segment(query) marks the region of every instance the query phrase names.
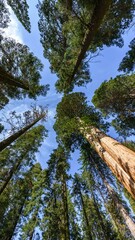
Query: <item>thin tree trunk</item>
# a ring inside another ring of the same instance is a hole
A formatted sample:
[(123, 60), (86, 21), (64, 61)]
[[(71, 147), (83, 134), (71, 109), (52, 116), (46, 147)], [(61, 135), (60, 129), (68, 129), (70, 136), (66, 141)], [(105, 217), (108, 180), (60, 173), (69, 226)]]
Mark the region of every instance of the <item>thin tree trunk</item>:
[(4, 150), (4, 149), (17, 139), (22, 135), (33, 126), (45, 116), (45, 114), (41, 114), (37, 119), (32, 122), (32, 123), (25, 127), (20, 130), (6, 139), (1, 142), (0, 143), (0, 151)]
[(89, 46), (94, 38), (100, 26), (105, 15), (109, 9), (110, 6), (112, 1), (110, 0), (97, 0), (96, 3), (93, 14), (91, 20), (89, 24), (89, 29), (86, 35), (82, 44), (82, 47), (80, 52), (79, 53), (74, 69), (72, 75), (69, 80), (69, 82), (72, 82), (73, 79), (75, 74), (79, 67), (81, 63), (81, 62), (85, 56), (86, 51), (88, 50)]
[(83, 197), (81, 191), (82, 190), (79, 190), (81, 199), (82, 207), (85, 220), (87, 228), (87, 229), (89, 236), (89, 240), (92, 240), (92, 235), (91, 235), (89, 222), (86, 211), (84, 202)]
[(73, 0), (66, 0), (66, 7), (68, 11), (72, 11), (72, 8)]
[(10, 86), (17, 87), (27, 90), (29, 90), (29, 85), (27, 81), (27, 84), (24, 80), (24, 82), (19, 79), (18, 79), (14, 77), (9, 73), (7, 72), (0, 66), (0, 83), (4, 84), (8, 84), (9, 86), (10, 88)]
[(6, 175), (6, 178), (3, 184), (0, 188), (0, 196), (2, 194), (6, 187), (9, 182), (14, 174), (18, 169), (21, 163), (29, 151), (28, 149), (26, 153), (26, 150), (19, 158), (18, 156), (19, 159), (17, 163), (15, 164), (14, 165), (11, 169)]
[(22, 213), (26, 198), (27, 198), (27, 195), (26, 195), (21, 206), (20, 207), (18, 211), (18, 213), (15, 219), (13, 219), (13, 223), (14, 221), (13, 226), (13, 227), (9, 233), (8, 232), (8, 236), (3, 240), (12, 240), (12, 238), (14, 234), (16, 228), (19, 220)]
[[(124, 186), (133, 197), (135, 198), (135, 180), (134, 182), (135, 174), (135, 153), (112, 138), (106, 135), (98, 129), (94, 127), (83, 127), (83, 123), (79, 118), (79, 121), (82, 126), (80, 127), (80, 131), (91, 145), (93, 146), (98, 154), (101, 158), (108, 166), (114, 174)], [(110, 147), (110, 150), (107, 146), (108, 143)]]
[(32, 240), (33, 238), (33, 237), (35, 230), (33, 230), (30, 235), (29, 240)]
[(103, 234), (104, 240), (108, 240), (108, 236), (106, 234), (106, 225), (105, 227), (104, 222), (101, 214), (99, 210), (99, 208), (94, 195), (92, 191), (92, 197), (94, 202), (94, 206), (99, 220), (101, 228), (102, 228), (102, 232)]
[(121, 202), (119, 200), (117, 194), (112, 188), (109, 184), (107, 180), (103, 178), (102, 178), (106, 187), (107, 188), (109, 193), (113, 200), (113, 201), (115, 204), (117, 208), (121, 214), (121, 215), (123, 218), (125, 222), (133, 237), (135, 238), (135, 224), (132, 220), (127, 211), (123, 206)]
[(114, 190), (110, 185), (103, 175), (99, 169), (98, 165), (96, 163), (93, 159), (94, 158), (90, 158), (92, 159), (92, 161), (97, 169), (97, 172), (98, 170), (100, 176), (104, 183), (109, 193), (109, 194), (113, 200), (113, 201), (115, 204), (117, 208), (121, 214), (121, 215), (123, 218), (125, 222), (133, 237), (135, 238), (135, 224), (132, 220), (127, 211), (123, 206), (118, 197), (116, 192)]
[(66, 181), (63, 175), (62, 176), (62, 194), (63, 202), (64, 216), (64, 220), (65, 230), (64, 228), (65, 232), (65, 240), (70, 240), (69, 225), (69, 219), (68, 210), (67, 195), (67, 190)]

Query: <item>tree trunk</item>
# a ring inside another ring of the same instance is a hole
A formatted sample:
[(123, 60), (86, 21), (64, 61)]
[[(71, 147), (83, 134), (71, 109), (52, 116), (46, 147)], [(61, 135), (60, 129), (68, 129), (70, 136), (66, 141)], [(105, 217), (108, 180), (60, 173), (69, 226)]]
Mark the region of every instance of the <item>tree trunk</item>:
[[(134, 182), (135, 174), (135, 153), (112, 138), (106, 135), (98, 129), (94, 127), (83, 127), (83, 122), (79, 119), (80, 124), (81, 123), (82, 127), (79, 128), (81, 132), (87, 140), (95, 149), (98, 154), (101, 158), (108, 166), (114, 174), (124, 186), (133, 197), (135, 198), (135, 180)], [(109, 147), (106, 145), (109, 144)]]
[(64, 220), (65, 230), (64, 228), (65, 232), (65, 240), (70, 240), (69, 225), (69, 219), (68, 210), (67, 195), (67, 190), (66, 181), (63, 175), (62, 176), (62, 194), (63, 204), (64, 216)]
[(30, 235), (29, 240), (32, 240), (34, 235), (35, 229), (30, 233)]
[(13, 218), (13, 225), (12, 229), (10, 229), (9, 233), (8, 231), (8, 235), (5, 239), (4, 237), (4, 240), (12, 240), (12, 238), (14, 234), (16, 228), (19, 220), (22, 213), (26, 198), (27, 198), (27, 194), (24, 199), (22, 204), (18, 210), (18, 214), (16, 216), (14, 220)]
[(90, 227), (87, 215), (84, 202), (83, 200), (83, 196), (82, 195), (81, 190), (79, 191), (82, 205), (83, 212), (86, 224), (88, 233), (89, 235), (89, 240), (92, 240), (92, 236), (90, 231)]
[(18, 87), (26, 90), (29, 90), (29, 85), (27, 81), (27, 84), (24, 80), (24, 82), (18, 79), (13, 77), (10, 73), (7, 73), (0, 65), (0, 83), (4, 84), (8, 84), (9, 86), (10, 88), (10, 86), (14, 87)]
[(107, 188), (109, 193), (113, 200), (117, 208), (121, 214), (121, 215), (123, 218), (125, 222), (133, 237), (135, 238), (135, 224), (132, 220), (127, 211), (123, 206), (121, 202), (120, 202), (116, 192), (115, 192), (109, 184), (106, 179), (103, 179), (104, 183)]
[(45, 114), (41, 114), (37, 119), (32, 122), (32, 123), (25, 127), (20, 130), (6, 139), (1, 142), (0, 143), (0, 151), (4, 150), (4, 149), (17, 139), (22, 135), (33, 126), (40, 120), (45, 116)]
[(18, 169), (21, 163), (29, 151), (28, 149), (26, 153), (26, 150), (19, 158), (18, 156), (19, 159), (17, 163), (15, 164), (14, 165), (6, 175), (5, 173), (6, 177), (6, 178), (3, 184), (0, 188), (0, 196), (2, 194), (5, 189), (7, 185), (11, 179), (13, 175)]
[(68, 11), (72, 11), (72, 8), (73, 0), (66, 0), (66, 7)]
[(97, 169), (101, 178), (103, 181), (109, 193), (109, 194), (113, 200), (117, 208), (121, 214), (121, 215), (123, 218), (125, 222), (133, 237), (135, 238), (135, 224), (132, 220), (127, 211), (123, 206), (119, 199), (117, 194), (114, 190), (110, 185), (103, 175), (99, 169), (98, 165), (97, 165), (93, 159), (92, 160), (92, 161)]
[(97, 203), (94, 195), (92, 191), (91, 194), (92, 192), (92, 197), (94, 202), (94, 206), (99, 220), (101, 228), (102, 228), (102, 231), (104, 240), (108, 240), (108, 237), (106, 233), (106, 225), (105, 227), (104, 222), (101, 214)]
[(131, 179), (135, 181), (135, 152), (134, 152), (112, 138), (108, 136), (102, 132), (98, 129), (96, 128), (92, 128), (91, 131), (92, 136), (97, 137), (103, 149), (109, 153), (114, 159), (123, 169), (131, 178)]
[(89, 24), (89, 29), (87, 33), (82, 44), (82, 47), (79, 53), (74, 69), (72, 75), (69, 80), (71, 83), (73, 79), (76, 72), (77, 71), (80, 64), (84, 57), (87, 50), (88, 50), (89, 46), (91, 43), (100, 26), (105, 15), (109, 9), (110, 6), (112, 1), (110, 0), (97, 0), (96, 3), (93, 14), (91, 20)]

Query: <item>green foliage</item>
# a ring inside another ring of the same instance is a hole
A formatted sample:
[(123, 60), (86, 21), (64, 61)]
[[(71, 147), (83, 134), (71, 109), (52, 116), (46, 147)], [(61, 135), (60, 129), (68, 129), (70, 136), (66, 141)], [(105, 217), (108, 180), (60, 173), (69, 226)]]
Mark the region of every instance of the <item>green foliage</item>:
[(131, 195), (132, 194), (128, 194), (130, 193), (125, 189), (124, 188), (124, 193), (126, 197), (129, 201), (130, 204), (132, 208), (132, 210), (135, 214), (135, 202)]
[[(37, 153), (39, 148), (40, 147), (43, 140), (46, 135), (46, 129), (41, 125), (30, 130), (18, 139), (14, 145), (10, 148), (6, 149), (0, 153), (0, 165), (1, 169), (0, 176), (1, 174), (0, 181), (0, 191), (5, 189), (11, 180), (12, 179), (25, 170), (32, 166), (36, 159), (35, 153)], [(4, 185), (4, 189), (3, 188)]]
[(98, 49), (102, 49), (104, 45), (110, 46), (115, 45), (122, 47), (123, 43), (122, 35), (127, 27), (128, 28), (133, 19), (133, 14), (135, 5), (133, 0), (126, 0), (112, 1), (111, 6), (101, 22), (100, 27), (97, 31), (93, 38), (92, 42), (89, 42), (89, 48), (84, 51), (83, 57), (81, 57), (80, 63), (75, 72), (74, 71), (78, 56), (83, 48), (83, 44), (88, 32), (92, 31), (91, 30), (91, 20), (93, 16), (96, 5), (98, 9), (98, 3), (94, 1), (69, 1), (65, 2), (59, 1), (50, 1), (46, 0), (48, 1), (39, 2), (38, 7), (40, 20), (39, 21), (39, 29), (41, 33), (41, 42), (43, 46), (44, 52), (44, 56), (49, 59), (51, 66), (51, 70), (56, 73), (58, 77), (58, 81), (56, 83), (56, 88), (58, 92), (68, 93), (72, 91), (75, 85), (80, 86), (87, 84), (90, 80), (90, 77), (88, 61), (88, 54), (90, 53), (93, 55)]
[(110, 116), (114, 116), (117, 118), (116, 119), (112, 121), (113, 127), (114, 125), (116, 129), (120, 135), (124, 135), (124, 136), (132, 134), (134, 134), (135, 119), (134, 116), (134, 109), (135, 101), (134, 103), (135, 89), (135, 75), (133, 74), (131, 75), (126, 75), (128, 76), (122, 75), (118, 76), (115, 78), (108, 81), (104, 81), (101, 85), (95, 92), (95, 94), (92, 100), (92, 101), (96, 108), (97, 108), (105, 115)]
[(27, 200), (26, 202), (26, 206), (24, 210), (22, 222), (21, 227), (21, 239), (25, 239), (32, 238), (36, 230), (35, 228), (40, 226), (41, 221), (41, 217), (40, 215), (42, 208), (42, 204), (43, 204), (42, 200), (42, 196), (44, 192), (45, 183), (46, 175), (46, 171), (42, 170), (40, 165), (41, 164), (37, 163), (33, 166), (32, 170), (33, 178), (32, 185), (31, 194)]
[[(1, 48), (2, 52), (1, 65), (4, 70), (8, 73), (9, 73), (19, 81), (20, 80), (26, 85), (29, 87), (29, 91), (24, 89), (21, 89), (17, 87), (2, 83), (1, 84), (2, 93), (1, 93), (3, 101), (2, 106), (8, 103), (8, 98), (20, 99), (27, 96), (27, 95), (31, 98), (36, 99), (37, 96), (41, 95), (45, 96), (49, 88), (49, 85), (40, 85), (41, 74), (39, 73), (43, 70), (43, 65), (40, 60), (36, 57), (35, 57), (33, 53), (29, 51), (29, 48), (25, 45), (19, 44), (21, 43), (16, 43), (15, 40), (11, 39), (7, 38), (9, 39), (2, 39), (2, 43)], [(7, 76), (3, 76), (3, 78), (6, 77)]]
[(20, 21), (27, 31), (30, 32), (31, 30), (30, 17), (29, 19), (28, 11), (29, 7), (26, 0), (17, 0), (11, 1), (13, 0), (7, 0), (7, 2), (14, 12), (19, 21)]
[(126, 55), (122, 60), (122, 62), (121, 62), (118, 70), (121, 71), (123, 71), (127, 73), (132, 72), (134, 71), (135, 67), (135, 37), (130, 43), (129, 47), (130, 49), (126, 54)]
[(64, 143), (67, 149), (71, 149), (74, 150), (74, 148), (78, 148), (80, 144), (84, 141), (81, 133), (80, 132), (80, 123), (78, 119), (78, 118), (82, 119), (85, 124), (91, 126), (95, 126), (103, 128), (105, 128), (105, 126), (100, 114), (100, 113), (95, 110), (93, 106), (88, 106), (87, 103), (85, 95), (82, 93), (73, 93), (67, 95), (63, 97), (61, 102), (58, 104), (57, 108), (56, 121), (54, 125), (54, 128), (57, 133), (58, 137), (58, 139)]
[[(4, 1), (1, 1), (0, 4), (1, 13), (0, 18), (0, 28), (4, 28), (8, 27), (8, 25), (10, 21), (10, 16), (8, 8), (6, 7)], [(1, 33), (1, 29), (0, 31)]]

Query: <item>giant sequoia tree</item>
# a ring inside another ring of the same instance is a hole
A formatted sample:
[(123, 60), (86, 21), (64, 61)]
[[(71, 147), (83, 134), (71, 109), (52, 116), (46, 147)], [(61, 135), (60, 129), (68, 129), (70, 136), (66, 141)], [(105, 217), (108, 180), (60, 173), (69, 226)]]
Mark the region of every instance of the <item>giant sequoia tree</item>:
[(135, 178), (134, 174), (135, 162), (135, 153), (104, 133), (101, 129), (105, 127), (104, 126), (101, 116), (94, 108), (87, 105), (86, 98), (83, 93), (74, 93), (64, 97), (57, 107), (56, 122), (54, 126), (59, 138), (66, 146), (71, 148), (71, 145), (76, 144), (76, 142), (81, 141), (81, 136), (84, 136), (87, 140), (95, 149), (99, 155), (107, 164), (112, 171), (117, 177), (120, 181), (135, 198), (135, 193), (134, 188), (135, 184), (134, 182)]
[[(135, 236), (135, 224), (129, 214), (129, 210), (126, 204), (123, 200), (119, 190), (117, 188), (117, 193), (115, 189), (117, 184), (111, 172), (105, 163), (101, 161), (101, 159), (95, 151), (90, 147), (88, 143), (84, 143), (81, 147), (81, 158), (80, 158), (83, 164), (83, 168), (86, 172), (88, 176), (88, 184), (90, 184), (90, 182), (91, 176), (93, 180), (92, 185), (93, 189), (97, 188), (98, 183), (99, 184), (98, 189), (97, 189), (103, 197), (103, 194), (100, 192), (103, 191), (103, 189), (102, 188), (106, 188), (106, 190), (104, 189), (105, 192), (107, 189), (107, 191), (103, 198), (104, 198), (103, 201), (105, 205), (104, 207), (108, 206), (107, 207), (107, 209), (110, 213), (113, 218), (116, 225), (121, 233), (126, 235), (126, 233), (129, 234), (127, 230), (128, 228), (133, 237)], [(122, 229), (122, 224), (124, 223), (125, 225), (125, 232), (124, 234), (124, 229)], [(114, 206), (114, 211), (110, 212), (110, 211), (113, 207), (114, 204), (115, 208)], [(120, 218), (118, 222), (116, 218)], [(119, 217), (117, 213), (117, 212), (119, 212)], [(101, 183), (102, 187), (100, 187)]]

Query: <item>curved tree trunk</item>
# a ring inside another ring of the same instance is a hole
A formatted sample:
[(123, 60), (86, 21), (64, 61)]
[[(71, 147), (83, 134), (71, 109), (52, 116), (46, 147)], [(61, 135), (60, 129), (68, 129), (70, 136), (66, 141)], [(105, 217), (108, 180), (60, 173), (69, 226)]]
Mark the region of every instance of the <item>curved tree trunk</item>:
[(15, 78), (9, 73), (7, 72), (0, 66), (0, 83), (4, 84), (8, 84), (9, 86), (10, 88), (10, 86), (14, 87), (18, 87), (26, 90), (29, 90), (29, 86), (27, 82), (26, 84), (25, 80), (24, 82), (19, 79)]
[(0, 151), (1, 151), (3, 150), (13, 142), (22, 135), (33, 126), (45, 116), (45, 114), (41, 114), (37, 119), (32, 122), (32, 123), (25, 127), (20, 130), (6, 139), (1, 142), (0, 143)]

